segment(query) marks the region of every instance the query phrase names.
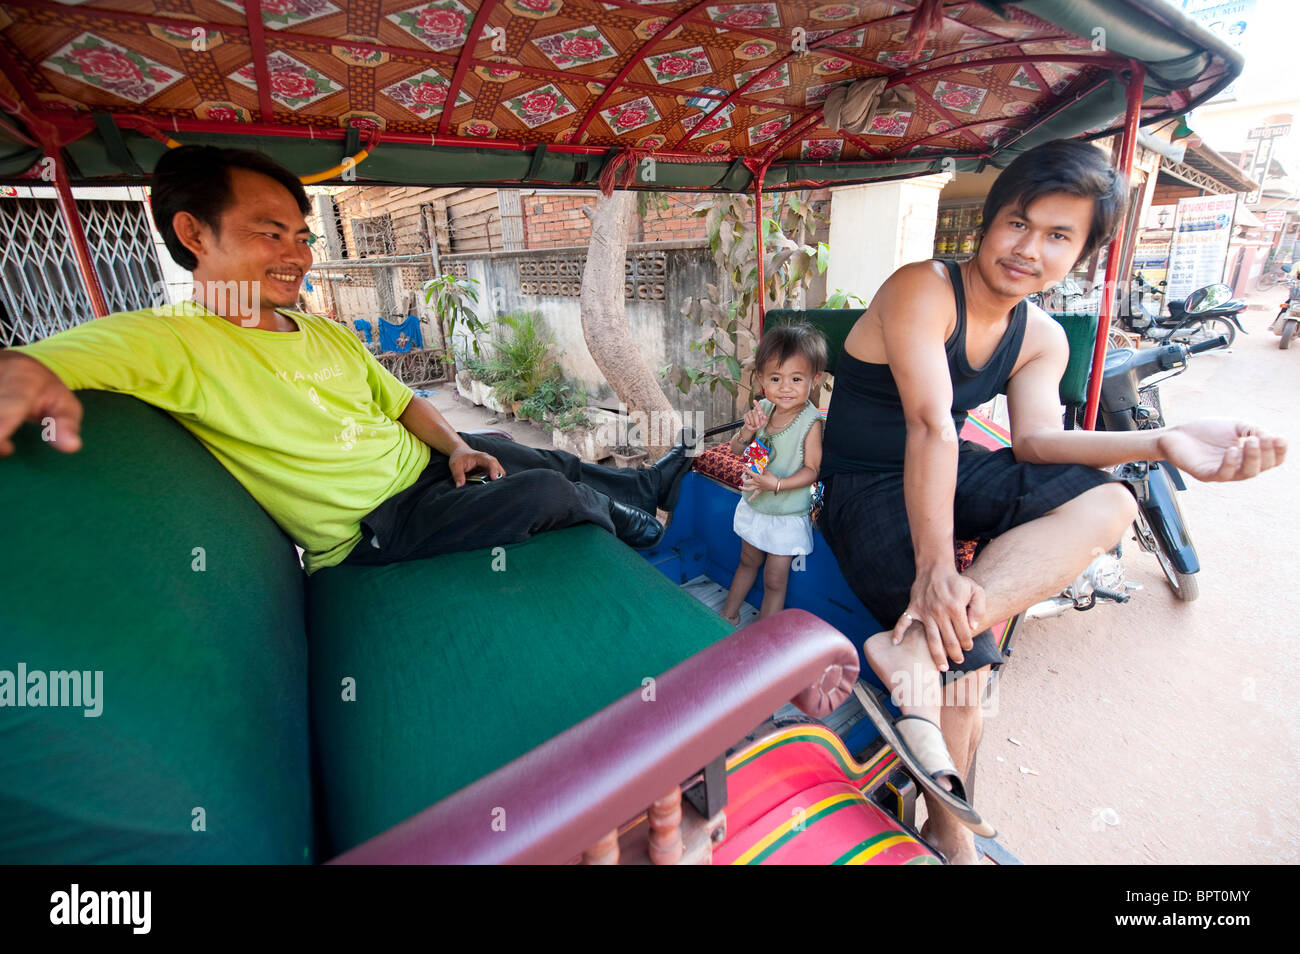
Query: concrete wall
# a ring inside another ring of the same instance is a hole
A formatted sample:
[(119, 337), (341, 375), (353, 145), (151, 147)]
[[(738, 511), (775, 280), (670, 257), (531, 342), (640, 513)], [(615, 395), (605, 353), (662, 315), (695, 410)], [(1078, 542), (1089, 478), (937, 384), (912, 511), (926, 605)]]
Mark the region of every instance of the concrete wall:
[[(585, 246), (445, 257), (444, 266), (464, 265), (468, 276), (481, 282), (480, 316), (487, 320), (492, 316), (522, 312), (536, 312), (555, 338), (555, 355), (566, 378), (585, 384), (593, 404), (616, 409), (619, 401), (588, 352), (582, 331), (578, 297)], [(628, 260), (637, 270), (633, 293), (647, 296), (626, 299), (627, 315), (635, 345), (654, 372), (674, 361), (702, 361), (702, 355), (689, 349), (700, 337), (700, 325), (680, 314), (680, 303), (703, 292), (707, 283), (720, 284), (707, 245), (695, 242), (656, 242), (629, 245)], [(729, 392), (681, 394), (676, 388), (660, 383), (671, 404), (680, 411), (702, 411), (709, 426), (732, 420), (733, 405)], [(458, 342), (457, 351), (463, 351), (464, 341)], [(544, 293), (529, 293), (534, 286)]]

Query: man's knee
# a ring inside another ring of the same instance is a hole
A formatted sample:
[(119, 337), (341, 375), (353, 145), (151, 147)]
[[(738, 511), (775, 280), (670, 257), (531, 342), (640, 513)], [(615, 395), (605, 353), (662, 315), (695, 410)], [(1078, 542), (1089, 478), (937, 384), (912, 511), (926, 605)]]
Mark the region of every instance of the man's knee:
[(578, 501), (578, 489), (564, 474), (554, 470), (534, 469), (509, 474), (504, 479), (512, 482), (514, 490), (526, 505), (540, 514), (554, 514), (569, 513)]
[(1099, 512), (1105, 516), (1106, 537), (1113, 537), (1112, 544), (1122, 536), (1126, 527), (1136, 519), (1138, 512), (1137, 502), (1133, 494), (1124, 483), (1112, 482), (1094, 488), (1086, 494), (1095, 496), (1095, 504)]
[(1122, 482), (1109, 482), (1090, 489), (1059, 507), (1052, 513), (1067, 513), (1074, 517), (1074, 526), (1098, 532), (1107, 546), (1113, 545), (1123, 534), (1125, 528), (1137, 518), (1137, 504), (1133, 494)]

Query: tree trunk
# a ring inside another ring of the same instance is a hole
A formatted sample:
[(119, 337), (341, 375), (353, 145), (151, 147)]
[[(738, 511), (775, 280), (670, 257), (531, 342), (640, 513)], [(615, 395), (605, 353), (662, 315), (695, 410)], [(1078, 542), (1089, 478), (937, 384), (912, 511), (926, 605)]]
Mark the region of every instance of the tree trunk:
[(655, 460), (669, 448), (680, 427), (680, 419), (661, 389), (655, 374), (633, 343), (626, 315), (624, 292), (628, 227), (637, 201), (631, 191), (615, 191), (611, 198), (597, 197), (595, 206), (584, 209), (592, 224), (591, 240), (581, 286), (580, 309), (584, 337), (592, 358), (629, 413), (650, 426), (639, 436), (649, 446), (649, 459)]

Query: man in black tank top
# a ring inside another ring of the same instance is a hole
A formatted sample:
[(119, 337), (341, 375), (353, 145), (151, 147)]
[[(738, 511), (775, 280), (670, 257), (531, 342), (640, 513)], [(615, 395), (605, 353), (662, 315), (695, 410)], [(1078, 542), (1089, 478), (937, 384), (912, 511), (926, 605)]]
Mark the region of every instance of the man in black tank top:
[[(965, 800), (963, 782), (981, 735), (980, 699), (990, 668), (1002, 662), (987, 627), (1064, 588), (1101, 552), (1114, 546), (1137, 513), (1128, 488), (1099, 467), (1163, 458), (1202, 480), (1243, 480), (1283, 461), (1285, 443), (1241, 422), (1211, 420), (1132, 433), (1063, 431), (1057, 390), (1068, 359), (1068, 344), (1060, 326), (1024, 298), (1061, 280), (1074, 265), (1111, 237), (1121, 220), (1127, 184), (1092, 145), (1057, 140), (1026, 152), (1000, 175), (986, 200), (979, 251), (968, 263), (920, 262), (903, 266), (885, 282), (846, 339), (827, 419), (821, 475), (827, 489), (820, 526), (851, 587), (885, 630), (866, 639), (865, 655), (905, 713), (897, 722), (864, 700), (875, 723), (925, 787), (930, 811), (925, 836), (953, 862), (977, 861), (971, 830), (992, 831)], [(957, 438), (967, 411), (999, 393), (1006, 393), (1014, 448), (992, 452)], [(954, 540), (982, 540), (977, 559), (963, 575), (954, 564)]]

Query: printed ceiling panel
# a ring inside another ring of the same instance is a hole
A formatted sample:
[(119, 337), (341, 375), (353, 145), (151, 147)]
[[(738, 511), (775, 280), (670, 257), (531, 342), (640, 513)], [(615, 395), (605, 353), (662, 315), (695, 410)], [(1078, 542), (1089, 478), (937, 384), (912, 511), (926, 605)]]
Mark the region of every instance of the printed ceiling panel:
[[(560, 144), (659, 151), (664, 156), (844, 162), (939, 156), (986, 157), (1109, 81), (1125, 63), (1094, 36), (1078, 36), (1021, 8), (1055, 11), (1051, 0), (1027, 0), (1022, 5), (947, 1), (936, 29), (924, 30), (917, 12), (928, 4), (880, 0), (729, 2), (699, 0), (32, 0), (0, 4), (0, 88), (6, 113), (40, 118), (102, 111), (147, 122), (163, 132), (284, 129), (302, 131), (358, 126), (401, 142), (436, 136), (439, 143)], [(821, 106), (836, 86), (879, 75), (888, 78), (887, 97), (865, 134), (855, 135), (825, 126)], [(1233, 64), (1211, 56), (1207, 68), (1175, 90), (1157, 89), (1147, 98), (1147, 114), (1181, 109), (1225, 78)]]

